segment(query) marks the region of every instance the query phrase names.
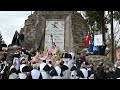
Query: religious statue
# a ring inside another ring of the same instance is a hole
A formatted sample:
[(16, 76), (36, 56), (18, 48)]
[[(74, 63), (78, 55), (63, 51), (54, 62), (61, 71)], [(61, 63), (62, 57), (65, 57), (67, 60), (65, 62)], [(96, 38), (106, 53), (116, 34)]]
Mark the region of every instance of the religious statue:
[(19, 41), (18, 38), (19, 40), (19, 35), (18, 31), (16, 31), (13, 38), (12, 43), (12, 45), (19, 45)]
[(20, 33), (20, 34), (16, 31), (12, 41), (12, 45), (24, 46), (23, 45), (24, 39), (24, 37), (23, 33)]

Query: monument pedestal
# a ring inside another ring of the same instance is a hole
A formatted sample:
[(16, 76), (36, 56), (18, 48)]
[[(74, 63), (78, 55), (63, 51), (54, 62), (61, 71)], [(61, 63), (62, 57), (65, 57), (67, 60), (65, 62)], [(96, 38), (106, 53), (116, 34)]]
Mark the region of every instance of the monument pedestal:
[(41, 51), (42, 50), (44, 49), (50, 44), (51, 47), (51, 44), (48, 42), (50, 38), (51, 33), (56, 44), (60, 49), (60, 51), (66, 49), (73, 51), (78, 52), (83, 49), (84, 45), (83, 45), (86, 34), (89, 30), (89, 29), (84, 19), (81, 14), (76, 11), (77, 12), (69, 11), (36, 11), (31, 15), (29, 16), (27, 20), (25, 20), (25, 25), (23, 29), (22, 27), (22, 31), (25, 36), (25, 44), (24, 42), (25, 48), (32, 48), (37, 49), (39, 46)]

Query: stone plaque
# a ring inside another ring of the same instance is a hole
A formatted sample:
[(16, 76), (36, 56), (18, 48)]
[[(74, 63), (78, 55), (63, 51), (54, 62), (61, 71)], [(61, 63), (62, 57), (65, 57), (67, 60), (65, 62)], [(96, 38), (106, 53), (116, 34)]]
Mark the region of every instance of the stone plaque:
[[(52, 39), (54, 43), (55, 41), (56, 46), (62, 51), (64, 50), (64, 21), (52, 20), (50, 21), (46, 21), (45, 37), (45, 46), (44, 47), (45, 49), (51, 47), (52, 45)], [(51, 36), (52, 34), (52, 38)]]

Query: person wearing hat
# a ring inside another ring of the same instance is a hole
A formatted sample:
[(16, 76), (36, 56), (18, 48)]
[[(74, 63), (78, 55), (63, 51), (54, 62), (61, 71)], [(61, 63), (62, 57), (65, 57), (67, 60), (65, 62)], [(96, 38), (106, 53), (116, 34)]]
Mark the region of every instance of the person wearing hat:
[(81, 65), (80, 69), (78, 70), (77, 71), (77, 75), (78, 79), (89, 79), (90, 74), (88, 68), (87, 70), (87, 65), (89, 65), (85, 62), (84, 61)]
[(20, 70), (21, 73), (23, 68), (23, 67), (27, 66), (27, 64), (25, 58), (21, 58)]
[(48, 73), (46, 72), (50, 71), (47, 69), (49, 69), (49, 65), (46, 64), (46, 59), (45, 58), (41, 58), (42, 62), (42, 64), (41, 62), (39, 66), (40, 70), (40, 71), (42, 75), (43, 79), (48, 79)]
[(77, 73), (77, 69), (75, 63), (70, 70), (71, 74), (70, 75), (70, 79), (77, 79), (77, 75), (76, 77)]
[(65, 63), (63, 62), (65, 61), (61, 61), (60, 66), (62, 73), (63, 74), (62, 79), (69, 79), (70, 77), (70, 70), (67, 64)]
[(14, 67), (10, 69), (9, 78), (7, 79), (18, 79), (18, 76), (17, 71), (15, 67)]
[(72, 68), (73, 64), (75, 61), (75, 53), (74, 53), (71, 51), (68, 53), (73, 57), (69, 59), (71, 60), (68, 61), (69, 68)]
[(33, 64), (32, 65), (33, 69), (27, 77), (27, 79), (42, 79), (42, 75), (40, 71), (39, 72), (38, 67), (36, 63), (35, 63)]
[(54, 68), (54, 70), (53, 68), (51, 72), (50, 73), (51, 78), (52, 76), (52, 79), (62, 79), (63, 73), (62, 75), (62, 71), (60, 67), (60, 61), (56, 61)]
[(72, 59), (72, 55), (66, 50), (65, 50), (62, 55), (61, 57), (66, 65), (70, 68), (71, 68), (71, 64), (70, 66), (71, 62), (70, 64), (70, 59)]
[(28, 62), (24, 57), (21, 61), (20, 69), (19, 78), (20, 79), (26, 79), (30, 71), (31, 71), (29, 65), (28, 66)]
[(29, 66), (25, 65), (27, 66), (25, 66), (22, 68), (22, 72), (20, 73), (19, 74), (19, 79), (26, 79), (30, 72), (30, 70)]

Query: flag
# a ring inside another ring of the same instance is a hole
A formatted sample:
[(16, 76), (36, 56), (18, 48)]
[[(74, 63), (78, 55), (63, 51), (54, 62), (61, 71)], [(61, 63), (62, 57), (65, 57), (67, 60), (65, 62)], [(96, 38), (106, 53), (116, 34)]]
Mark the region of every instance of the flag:
[(93, 52), (94, 40), (94, 36), (92, 34), (90, 41), (90, 43), (89, 52)]

